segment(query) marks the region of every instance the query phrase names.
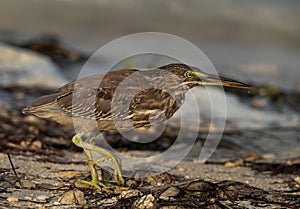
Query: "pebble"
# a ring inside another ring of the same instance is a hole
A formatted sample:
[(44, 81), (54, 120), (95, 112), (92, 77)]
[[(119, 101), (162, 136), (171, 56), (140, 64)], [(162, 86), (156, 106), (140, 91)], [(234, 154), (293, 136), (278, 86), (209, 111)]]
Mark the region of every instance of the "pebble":
[(60, 197), (58, 201), (62, 204), (77, 204), (82, 205), (86, 204), (86, 201), (84, 197), (84, 193), (82, 191), (75, 189), (76, 190), (72, 190), (65, 193)]
[(36, 187), (36, 184), (34, 182), (27, 180), (23, 180), (22, 182), (22, 186), (26, 189), (31, 189)]
[(81, 172), (77, 171), (76, 171), (70, 170), (72, 171), (62, 171), (57, 174), (58, 177), (61, 178), (70, 177), (68, 178), (76, 177), (81, 175)]
[(35, 198), (40, 201), (44, 201), (49, 197), (45, 195), (40, 195)]
[(99, 202), (100, 204), (101, 205), (110, 206), (114, 204), (118, 201), (117, 197), (111, 197), (113, 198), (104, 199)]
[(7, 200), (9, 202), (18, 202), (20, 200), (18, 198), (14, 197), (8, 197)]
[(120, 198), (126, 199), (127, 198), (139, 196), (142, 196), (143, 194), (141, 191), (137, 190), (129, 190), (127, 191), (122, 191), (120, 195)]
[(134, 208), (145, 209), (149, 209), (156, 208), (157, 206), (157, 204), (155, 198), (152, 194), (147, 194), (149, 195), (145, 195), (135, 201), (134, 200), (133, 206)]
[(231, 162), (226, 162), (225, 165), (227, 167), (236, 167), (237, 165), (235, 163)]
[(29, 196), (25, 196), (24, 199), (24, 200), (28, 200), (31, 201), (32, 199), (33, 198)]
[(273, 159), (277, 158), (276, 157), (273, 153), (267, 153), (263, 155), (262, 156), (263, 159), (269, 159), (267, 160)]

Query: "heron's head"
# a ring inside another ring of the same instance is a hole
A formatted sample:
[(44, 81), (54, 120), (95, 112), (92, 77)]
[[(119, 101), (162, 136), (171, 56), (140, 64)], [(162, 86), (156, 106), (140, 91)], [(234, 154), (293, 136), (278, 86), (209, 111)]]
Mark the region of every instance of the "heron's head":
[(208, 74), (195, 67), (191, 67), (184, 64), (179, 64), (175, 63), (177, 64), (170, 64), (163, 66), (159, 67), (159, 69), (163, 69), (168, 71), (174, 74), (180, 78), (183, 82), (183, 83), (191, 88), (197, 86), (222, 86), (226, 87), (243, 88), (251, 88), (250, 86), (244, 83), (231, 79), (214, 75)]

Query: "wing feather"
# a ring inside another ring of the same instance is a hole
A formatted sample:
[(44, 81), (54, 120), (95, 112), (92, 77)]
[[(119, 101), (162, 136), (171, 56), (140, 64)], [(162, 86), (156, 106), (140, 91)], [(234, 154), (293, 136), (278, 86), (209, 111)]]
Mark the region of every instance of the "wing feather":
[(125, 78), (133, 73), (139, 71), (134, 69), (126, 69), (124, 70), (120, 70), (117, 75), (114, 71), (106, 73), (105, 75), (96, 75), (84, 78), (77, 81), (71, 82), (57, 90), (62, 94), (56, 98), (56, 102), (61, 109), (72, 116), (79, 117), (83, 117), (92, 119), (103, 120), (111, 120), (111, 100), (113, 96), (115, 90), (118, 86)]

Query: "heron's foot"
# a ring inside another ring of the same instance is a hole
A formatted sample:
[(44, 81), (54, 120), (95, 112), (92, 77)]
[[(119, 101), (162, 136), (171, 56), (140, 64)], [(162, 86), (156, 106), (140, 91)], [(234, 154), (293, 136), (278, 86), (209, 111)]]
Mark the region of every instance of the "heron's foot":
[[(83, 142), (81, 137), (84, 133), (78, 133), (73, 137), (72, 141), (76, 146), (81, 147), (83, 148), (86, 155), (88, 161), (88, 165), (90, 169), (92, 180), (90, 183), (96, 186), (99, 181), (98, 182), (97, 172), (95, 166), (98, 163), (100, 163), (106, 160), (111, 160), (112, 163), (114, 167), (114, 172), (113, 177), (114, 181), (116, 181), (118, 185), (120, 185), (124, 184), (124, 180), (121, 173), (121, 159), (114, 155), (110, 152), (109, 151), (102, 148), (89, 143)], [(96, 160), (93, 160), (91, 155), (91, 151), (97, 152), (98, 153), (103, 155), (105, 156), (101, 158)]]

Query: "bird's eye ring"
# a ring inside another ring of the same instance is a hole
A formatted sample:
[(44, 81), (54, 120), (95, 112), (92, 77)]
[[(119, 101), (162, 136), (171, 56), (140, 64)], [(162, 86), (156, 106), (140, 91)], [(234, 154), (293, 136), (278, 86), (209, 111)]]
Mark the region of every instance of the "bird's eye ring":
[(192, 76), (192, 75), (191, 71), (186, 71), (184, 74), (185, 77), (187, 78), (191, 78)]

